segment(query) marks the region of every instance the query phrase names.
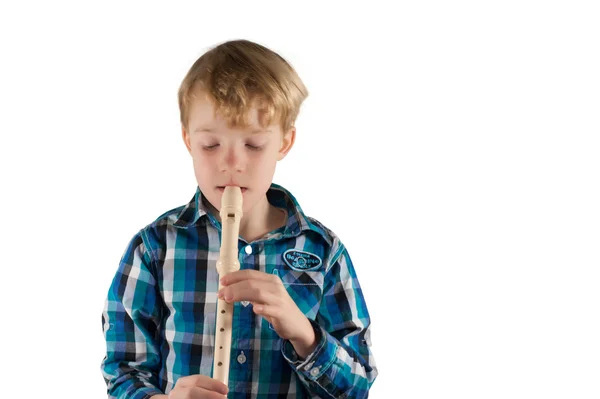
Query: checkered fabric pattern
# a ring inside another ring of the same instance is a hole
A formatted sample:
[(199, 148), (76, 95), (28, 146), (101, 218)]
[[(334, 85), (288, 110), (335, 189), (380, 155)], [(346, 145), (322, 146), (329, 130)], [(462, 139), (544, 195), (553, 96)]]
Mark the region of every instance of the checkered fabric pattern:
[[(313, 325), (318, 341), (316, 349), (305, 359), (300, 359), (289, 341), (281, 339), (266, 320), (252, 311), (252, 303), (234, 303), (228, 398), (365, 398), (377, 375), (377, 369), (371, 349), (369, 313), (348, 251), (336, 235), (315, 219), (306, 216), (292, 194), (280, 185), (272, 184), (266, 196), (272, 205), (287, 210), (287, 224), (250, 243), (238, 238), (240, 268), (257, 270), (279, 276), (291, 297)], [(168, 211), (135, 234), (127, 246), (108, 291), (102, 315), (102, 328), (106, 342), (106, 355), (100, 364), (109, 398), (140, 399), (172, 391), (179, 377), (197, 374), (212, 376), (218, 283), (216, 265), (220, 250), (221, 224), (209, 211), (198, 187), (194, 196), (188, 204)]]

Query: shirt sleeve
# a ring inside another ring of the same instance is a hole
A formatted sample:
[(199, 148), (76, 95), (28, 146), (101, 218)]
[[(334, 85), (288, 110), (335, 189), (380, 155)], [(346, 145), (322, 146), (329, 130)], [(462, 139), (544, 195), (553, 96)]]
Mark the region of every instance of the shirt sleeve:
[(159, 347), (157, 341), (160, 323), (160, 306), (157, 302), (157, 283), (151, 271), (151, 259), (139, 232), (130, 242), (121, 260), (117, 271), (110, 286), (102, 315), (102, 328), (106, 343), (106, 354), (101, 364), (101, 370), (107, 386), (108, 397), (112, 399), (143, 399), (162, 392), (158, 388), (158, 371), (161, 363)]
[(323, 296), (316, 320), (310, 320), (315, 330), (317, 345), (314, 351), (302, 360), (287, 339), (282, 342), (282, 354), (295, 371), (306, 388), (313, 394), (323, 398), (368, 398), (368, 392), (378, 373), (374, 357), (371, 351), (370, 328), (370, 319), (364, 297), (349, 255), (344, 246), (340, 255), (330, 268), (325, 278)]

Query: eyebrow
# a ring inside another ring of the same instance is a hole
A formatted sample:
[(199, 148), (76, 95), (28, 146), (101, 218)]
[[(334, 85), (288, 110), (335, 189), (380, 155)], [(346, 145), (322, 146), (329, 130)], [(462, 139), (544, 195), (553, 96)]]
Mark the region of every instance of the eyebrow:
[[(203, 132), (211, 133), (215, 133), (216, 129), (208, 127), (199, 127), (194, 130), (194, 133)], [(272, 131), (269, 129), (255, 129), (249, 132), (252, 134), (265, 133), (269, 133)]]

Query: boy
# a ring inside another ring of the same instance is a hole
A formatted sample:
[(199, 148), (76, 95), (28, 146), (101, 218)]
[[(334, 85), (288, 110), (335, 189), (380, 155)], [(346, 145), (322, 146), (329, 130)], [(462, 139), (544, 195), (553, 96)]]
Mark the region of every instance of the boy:
[[(189, 70), (179, 89), (179, 101), (183, 140), (192, 158), (198, 187), (189, 204), (168, 211), (137, 233), (129, 243), (110, 287), (102, 317), (102, 325), (108, 349), (101, 366), (109, 397), (126, 399), (156, 398), (365, 398), (377, 375), (377, 369), (370, 348), (370, 319), (357, 277), (347, 250), (335, 234), (316, 220), (305, 215), (295, 198), (282, 186), (272, 183), (276, 163), (284, 158), (293, 146), (296, 132), (294, 125), (301, 104), (309, 94), (295, 71), (283, 58), (260, 44), (238, 39), (216, 46), (198, 59)], [(238, 242), (240, 270), (229, 274), (223, 280), (224, 287), (219, 293), (216, 263), (219, 257), (221, 226), (219, 212), (223, 190), (228, 184), (242, 187), (243, 211)], [(234, 304), (229, 386), (211, 378), (212, 373), (217, 297)]]

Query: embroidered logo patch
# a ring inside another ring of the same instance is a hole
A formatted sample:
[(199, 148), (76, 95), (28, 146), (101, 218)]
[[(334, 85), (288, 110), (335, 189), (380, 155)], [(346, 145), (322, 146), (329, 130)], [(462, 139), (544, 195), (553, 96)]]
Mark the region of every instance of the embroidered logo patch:
[(322, 263), (322, 261), (320, 257), (314, 254), (303, 251), (295, 250), (296, 249), (291, 249), (284, 252), (283, 257), (284, 262), (293, 269), (297, 271), (308, 271), (317, 269)]

